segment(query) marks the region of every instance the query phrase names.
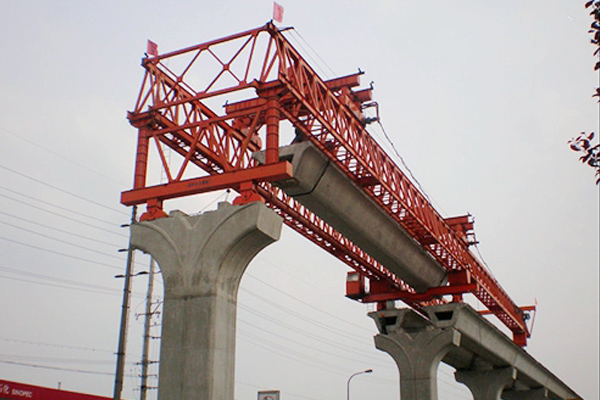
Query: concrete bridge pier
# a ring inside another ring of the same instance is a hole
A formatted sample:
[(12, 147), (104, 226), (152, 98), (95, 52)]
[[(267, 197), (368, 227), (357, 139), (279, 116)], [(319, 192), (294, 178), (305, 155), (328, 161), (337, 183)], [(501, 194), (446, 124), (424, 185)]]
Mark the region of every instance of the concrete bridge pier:
[(257, 203), (234, 207), (228, 203), (220, 203), (218, 210), (191, 217), (175, 210), (170, 217), (132, 224), (132, 243), (134, 247), (152, 255), (160, 266), (163, 275), (165, 288), (160, 361), (159, 400), (197, 399), (202, 400), (234, 400), (235, 343), (238, 288), (244, 271), (251, 260), (260, 250), (279, 239), (283, 220), (264, 205)]
[(437, 371), (439, 363), (452, 348), (460, 346), (461, 334), (453, 328), (445, 329), (437, 329), (426, 319), (411, 309), (391, 309), (369, 313), (369, 316), (374, 319), (380, 333), (375, 336), (375, 344), (378, 349), (387, 352), (394, 360), (398, 367), (400, 375), (400, 391), (402, 400), (437, 400)]
[(474, 400), (501, 400), (504, 389), (513, 385), (517, 378), (517, 370), (511, 366), (506, 368), (483, 370), (464, 370), (455, 372), (455, 377), (456, 381), (465, 384), (470, 390), (473, 396)]
[(379, 332), (375, 337), (376, 347), (390, 354), (397, 364), (400, 374), (402, 400), (437, 400), (436, 373), (440, 360), (456, 369), (456, 380), (467, 385), (471, 391), (475, 400), (528, 400), (551, 399), (557, 400), (582, 399), (576, 393), (470, 306), (463, 303), (450, 303), (423, 307), (422, 311), (426, 317), (411, 309), (391, 309), (368, 313), (376, 322)]

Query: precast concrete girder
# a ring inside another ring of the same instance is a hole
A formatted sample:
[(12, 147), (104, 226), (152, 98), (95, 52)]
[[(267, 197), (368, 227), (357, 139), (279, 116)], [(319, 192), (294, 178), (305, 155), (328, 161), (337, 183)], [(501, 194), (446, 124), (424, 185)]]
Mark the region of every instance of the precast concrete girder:
[(500, 399), (499, 395), (508, 387), (507, 396), (525, 396), (526, 392), (531, 395), (539, 396), (540, 392), (532, 391), (540, 388), (545, 390), (544, 394), (553, 399), (581, 399), (577, 394), (498, 329), (464, 302), (446, 304), (426, 307), (422, 309), (426, 317), (411, 309), (388, 309), (369, 313), (376, 323), (379, 333), (375, 338), (375, 344), (378, 349), (385, 351), (394, 359), (399, 368), (401, 385), (400, 391), (403, 400), (437, 400), (437, 392), (435, 374), (440, 360), (458, 370), (456, 376), (458, 381), (463, 382), (469, 386), (476, 400)]
[(234, 400), (235, 343), (237, 302), (237, 294), (242, 275), (252, 258), (262, 249), (279, 238), (282, 225), (282, 219), (261, 203), (253, 203), (242, 206), (233, 206), (228, 203), (220, 203), (218, 210), (191, 217), (177, 211), (171, 212), (169, 217), (133, 224), (131, 230), (133, 246), (152, 255), (161, 267), (165, 288), (163, 313), (159, 384), (159, 399), (166, 400), (196, 399), (201, 400)]
[[(444, 329), (453, 328), (461, 333), (461, 348), (473, 354), (473, 357), (484, 361), (494, 368), (514, 367), (517, 371), (517, 382), (527, 388), (547, 388), (552, 399), (580, 399), (577, 394), (528, 353), (518, 346), (496, 327), (466, 303), (452, 303), (426, 307), (422, 308), (436, 328)], [(470, 368), (456, 363), (455, 355), (451, 350), (443, 361), (460, 370)], [(464, 354), (455, 354), (458, 356), (464, 358)]]
[[(305, 206), (379, 262), (386, 268), (419, 292), (423, 292), (429, 288), (445, 285), (447, 277), (446, 270), (401, 227), (370, 198), (349, 178), (310, 142), (303, 142), (279, 148), (279, 159), (292, 162), (294, 178), (276, 183), (284, 192)], [(263, 151), (253, 155), (262, 164), (266, 158)]]

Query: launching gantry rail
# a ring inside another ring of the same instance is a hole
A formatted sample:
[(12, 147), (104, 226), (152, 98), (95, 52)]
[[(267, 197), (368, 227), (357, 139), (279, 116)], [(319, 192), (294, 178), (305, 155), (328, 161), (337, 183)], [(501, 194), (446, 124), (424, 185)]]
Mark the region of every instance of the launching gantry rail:
[[(347, 296), (361, 302), (374, 302), (384, 308), (387, 301), (400, 300), (417, 310), (427, 305), (463, 301), (463, 294), (471, 293), (512, 332), (514, 343), (525, 347), (529, 334), (524, 311), (518, 307), (469, 249), (474, 224), (469, 216), (443, 218), (365, 129), (366, 120), (362, 112), (363, 105), (371, 100), (371, 88), (359, 89), (361, 72), (324, 81), (290, 43), (275, 25), (269, 23), (261, 27), (168, 53), (142, 59), (145, 75), (134, 110), (128, 113), (129, 122), (138, 129), (138, 137), (133, 189), (122, 193), (121, 202), (126, 205), (147, 204), (147, 210), (139, 219), (148, 220), (164, 217), (163, 201), (228, 188), (239, 192), (234, 204), (262, 201), (281, 216), (286, 224), (351, 267)], [(299, 189), (304, 183), (295, 168), (305, 169), (298, 163), (306, 150), (322, 168), (322, 172), (346, 188), (348, 194), (315, 192), (308, 196)], [(146, 182), (150, 147), (155, 147), (168, 183), (151, 185)], [(398, 235), (402, 248), (415, 256), (403, 261), (404, 253), (390, 254), (390, 246), (377, 243), (387, 234), (378, 231), (383, 230)], [(294, 127), (297, 143), (287, 148), (280, 148), (280, 123), (285, 119)], [(365, 215), (351, 215), (368, 211), (377, 229), (363, 229), (366, 235), (355, 233)], [(336, 208), (336, 195), (338, 199), (351, 197), (358, 207)], [(167, 160), (165, 146), (180, 156), (177, 167)]]

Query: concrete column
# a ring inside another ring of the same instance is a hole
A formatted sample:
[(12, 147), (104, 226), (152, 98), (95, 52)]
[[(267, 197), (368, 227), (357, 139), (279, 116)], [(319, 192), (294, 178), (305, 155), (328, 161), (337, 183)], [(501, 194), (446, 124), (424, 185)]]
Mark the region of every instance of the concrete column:
[(517, 370), (512, 367), (487, 370), (462, 370), (455, 373), (456, 381), (463, 383), (469, 388), (475, 400), (501, 400), (502, 393), (505, 388), (513, 384), (517, 377)]
[(378, 349), (387, 352), (394, 360), (398, 367), (400, 375), (400, 391), (402, 400), (437, 400), (437, 371), (439, 363), (449, 350), (460, 345), (460, 333), (452, 328), (436, 328), (426, 319), (411, 309), (392, 309), (369, 313), (369, 316), (375, 320), (380, 333), (375, 336), (375, 344)]
[(541, 400), (550, 399), (547, 388), (537, 388), (539, 389), (534, 389), (519, 391), (515, 390), (507, 391), (503, 392), (502, 399), (507, 400)]
[(253, 257), (266, 246), (279, 239), (282, 223), (281, 218), (262, 204), (256, 203), (240, 206), (233, 206), (227, 203), (220, 203), (217, 210), (197, 216), (189, 216), (177, 211), (171, 213), (170, 217), (137, 223), (132, 226), (132, 244), (137, 248), (152, 255), (161, 267), (165, 286), (160, 363), (159, 400), (234, 400), (234, 378), (237, 293), (242, 274)]

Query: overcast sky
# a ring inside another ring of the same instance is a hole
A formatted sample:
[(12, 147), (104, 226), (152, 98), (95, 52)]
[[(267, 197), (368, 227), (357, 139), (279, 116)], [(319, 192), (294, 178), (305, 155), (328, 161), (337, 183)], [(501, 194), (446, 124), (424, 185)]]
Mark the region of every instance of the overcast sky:
[[(374, 81), (374, 98), (380, 103), (382, 122), (398, 150), (443, 216), (473, 213), (480, 253), (506, 291), (520, 305), (540, 304), (527, 351), (586, 399), (598, 399), (598, 291), (599, 238), (598, 191), (591, 168), (581, 164), (566, 142), (581, 131), (598, 130), (598, 104), (590, 97), (598, 81), (587, 30), (591, 22), (583, 0), (475, 1), (279, 1), (285, 7), (284, 24), (297, 28), (286, 35), (326, 79), (364, 70), (363, 85)], [(271, 18), (272, 1), (14, 1), (0, 0), (0, 296), (0, 378), (64, 389), (111, 396), (123, 280), (112, 278), (124, 270), (124, 255), (116, 250), (127, 246), (127, 230), (118, 227), (129, 220), (130, 210), (119, 204), (120, 192), (131, 188), (136, 131), (124, 117), (133, 106), (144, 74), (140, 64), (147, 38), (157, 42), (162, 53), (262, 25)], [(349, 375), (371, 367), (375, 372), (352, 380), (352, 399), (398, 399), (398, 374), (391, 357), (374, 349), (375, 326), (366, 315), (370, 308), (344, 298), (347, 266), (286, 228), (280, 240), (258, 255), (244, 276), (239, 297), (236, 400), (255, 399), (257, 390), (281, 389), (282, 399), (344, 399)], [(138, 398), (142, 318), (132, 317), (124, 397)], [(465, 387), (453, 382), (451, 368), (440, 368), (439, 399), (471, 399)], [(214, 193), (165, 205), (195, 214), (225, 199), (223, 193)], [(137, 277), (132, 312), (143, 313), (145, 277)], [(148, 269), (148, 258), (137, 257), (136, 271)], [(371, 133), (380, 141), (383, 133), (374, 126)], [(153, 357), (157, 357), (158, 341), (153, 341)]]

